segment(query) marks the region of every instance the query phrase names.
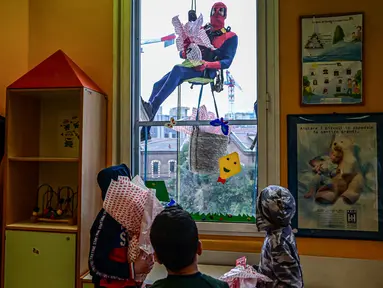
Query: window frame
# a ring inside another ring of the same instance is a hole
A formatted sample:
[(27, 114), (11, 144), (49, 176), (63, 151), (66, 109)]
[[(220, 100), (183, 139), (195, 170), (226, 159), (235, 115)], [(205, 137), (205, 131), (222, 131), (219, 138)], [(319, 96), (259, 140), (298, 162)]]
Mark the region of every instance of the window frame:
[[(140, 22), (140, 0), (114, 0), (114, 63), (113, 124), (113, 164), (126, 163), (131, 167), (132, 171), (138, 171), (137, 166), (140, 153), (140, 137), (133, 137), (139, 117), (139, 97), (135, 100), (130, 95), (140, 95), (140, 79), (137, 70), (140, 66), (140, 46), (136, 44), (140, 42), (140, 25), (136, 25)], [(268, 185), (280, 183), (280, 130), (279, 89), (279, 53), (278, 12), (279, 0), (263, 0), (258, 2), (257, 15), (258, 22), (257, 26), (258, 98), (258, 126), (257, 130), (258, 136), (258, 161), (258, 189)], [(197, 222), (200, 234), (211, 235), (248, 236), (263, 236), (257, 230), (256, 225), (244, 223), (219, 223)], [(137, 155), (136, 160), (131, 155)]]
[[(177, 160), (168, 160), (168, 170), (169, 176), (170, 176), (177, 173)], [(175, 163), (173, 164), (174, 166), (174, 171), (171, 171), (171, 163)]]
[[(161, 176), (161, 161), (159, 160), (151, 160), (151, 175), (153, 179), (156, 178), (160, 178)], [(157, 173), (154, 172), (154, 166), (156, 162), (157, 166)]]

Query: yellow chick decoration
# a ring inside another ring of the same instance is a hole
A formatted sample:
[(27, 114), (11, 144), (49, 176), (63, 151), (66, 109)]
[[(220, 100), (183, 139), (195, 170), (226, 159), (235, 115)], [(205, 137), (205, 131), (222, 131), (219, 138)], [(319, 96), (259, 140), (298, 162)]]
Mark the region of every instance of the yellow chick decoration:
[(241, 166), (239, 156), (237, 152), (234, 152), (230, 154), (225, 156), (224, 156), (219, 159), (219, 163), (220, 175), (217, 181), (223, 184), (225, 184), (226, 180), (231, 177), (241, 172)]

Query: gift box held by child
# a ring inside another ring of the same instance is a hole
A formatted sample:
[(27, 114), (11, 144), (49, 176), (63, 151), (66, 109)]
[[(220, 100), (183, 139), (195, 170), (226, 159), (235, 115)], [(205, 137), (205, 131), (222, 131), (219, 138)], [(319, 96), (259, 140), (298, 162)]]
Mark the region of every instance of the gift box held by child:
[[(128, 257), (129, 237), (128, 229), (125, 228), (102, 208), (95, 220), (90, 232), (91, 236), (90, 243), (89, 268), (92, 280), (96, 287), (120, 288), (131, 287), (139, 287), (140, 283), (136, 282), (136, 274), (149, 273), (154, 263), (152, 258), (148, 257), (144, 258), (141, 254), (134, 263), (129, 261)], [(118, 177), (130, 177), (130, 172), (127, 166), (123, 164), (122, 165), (114, 166), (104, 169), (99, 173), (97, 178), (99, 186), (102, 192), (102, 199), (105, 200), (108, 189), (111, 182), (118, 180)]]

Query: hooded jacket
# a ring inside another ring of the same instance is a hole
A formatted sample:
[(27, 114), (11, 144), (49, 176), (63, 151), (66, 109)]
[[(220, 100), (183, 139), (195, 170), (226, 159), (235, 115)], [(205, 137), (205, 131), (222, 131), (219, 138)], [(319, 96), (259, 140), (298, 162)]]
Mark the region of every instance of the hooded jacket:
[[(133, 263), (129, 263), (127, 258), (129, 237), (127, 231), (102, 208), (94, 222), (90, 232), (90, 242), (89, 269), (92, 276), (92, 282), (98, 284), (102, 287), (136, 287)], [(118, 176), (125, 176), (131, 178), (130, 169), (124, 164), (109, 167), (100, 171), (97, 178), (98, 184), (101, 190), (103, 202), (104, 201), (110, 184), (112, 180), (118, 181)]]
[(256, 224), (259, 230), (267, 232), (262, 249), (259, 267), (259, 272), (270, 278), (274, 282), (268, 287), (277, 288), (304, 288), (300, 259), (297, 250), (295, 237), (292, 231), (291, 225), (291, 221), (295, 214), (296, 210), (296, 206), (294, 198), (288, 189), (278, 186), (269, 186), (262, 190), (257, 199), (256, 216)]

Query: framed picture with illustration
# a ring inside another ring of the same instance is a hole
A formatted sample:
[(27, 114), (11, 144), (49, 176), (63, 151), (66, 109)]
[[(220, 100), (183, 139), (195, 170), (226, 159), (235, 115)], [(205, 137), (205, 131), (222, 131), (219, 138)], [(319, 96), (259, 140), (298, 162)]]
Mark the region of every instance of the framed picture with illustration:
[(374, 113), (370, 114), (332, 114), (310, 115), (287, 115), (288, 128), (288, 186), (297, 201), (297, 211), (292, 224), (298, 231), (298, 236), (320, 237), (333, 238), (378, 240), (383, 239), (383, 223), (381, 219), (383, 199), (382, 197), (383, 185), (382, 159), (383, 147), (381, 136), (383, 132), (383, 113)]
[(346, 14), (307, 16), (302, 16), (300, 20), (301, 39), (300, 47), (301, 45), (301, 105), (360, 105), (364, 103), (363, 86), (363, 13), (351, 13)]

